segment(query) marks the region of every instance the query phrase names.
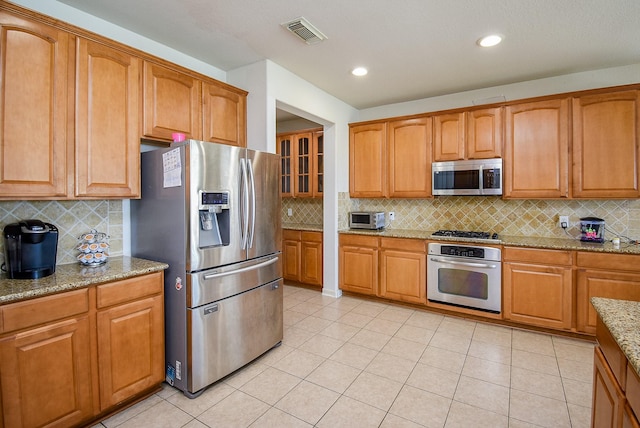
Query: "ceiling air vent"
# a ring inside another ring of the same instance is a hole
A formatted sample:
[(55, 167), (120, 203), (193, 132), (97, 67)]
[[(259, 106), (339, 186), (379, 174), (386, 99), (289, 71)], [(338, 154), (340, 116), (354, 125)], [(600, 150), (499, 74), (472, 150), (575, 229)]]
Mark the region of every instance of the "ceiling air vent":
[(300, 38), (301, 40), (310, 45), (323, 41), (327, 38), (323, 33), (316, 28), (303, 17), (300, 17), (292, 21), (282, 24), (283, 28), (284, 27)]

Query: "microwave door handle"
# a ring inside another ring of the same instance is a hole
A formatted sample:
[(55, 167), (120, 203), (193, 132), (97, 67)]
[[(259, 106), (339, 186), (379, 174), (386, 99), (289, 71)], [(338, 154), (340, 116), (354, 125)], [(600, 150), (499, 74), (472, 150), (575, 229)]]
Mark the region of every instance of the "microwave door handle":
[(496, 264), (475, 263), (471, 262), (464, 262), (447, 260), (435, 258), (431, 257), (430, 260), (434, 262), (442, 263), (447, 264), (464, 266), (468, 267), (483, 268), (494, 269), (498, 267)]

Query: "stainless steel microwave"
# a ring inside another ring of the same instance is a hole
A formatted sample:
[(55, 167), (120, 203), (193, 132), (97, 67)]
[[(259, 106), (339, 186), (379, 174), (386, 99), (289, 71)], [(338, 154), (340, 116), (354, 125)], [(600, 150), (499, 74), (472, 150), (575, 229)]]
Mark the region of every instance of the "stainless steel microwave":
[(349, 219), (349, 227), (353, 229), (370, 229), (374, 230), (383, 228), (385, 225), (385, 216), (384, 212), (350, 212)]
[(502, 168), (503, 164), (502, 159), (498, 158), (492, 159), (466, 160), (443, 162), (436, 162), (432, 163), (432, 192), (433, 196), (444, 195), (502, 195)]

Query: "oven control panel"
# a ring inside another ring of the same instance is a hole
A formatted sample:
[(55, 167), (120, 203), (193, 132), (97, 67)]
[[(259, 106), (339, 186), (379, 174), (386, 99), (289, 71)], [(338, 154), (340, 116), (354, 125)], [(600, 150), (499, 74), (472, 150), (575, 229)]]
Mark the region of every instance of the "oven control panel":
[(484, 259), (485, 255), (484, 252), (484, 248), (474, 247), (459, 246), (447, 245), (442, 245), (440, 249), (440, 254), (445, 255), (463, 257), (475, 258)]

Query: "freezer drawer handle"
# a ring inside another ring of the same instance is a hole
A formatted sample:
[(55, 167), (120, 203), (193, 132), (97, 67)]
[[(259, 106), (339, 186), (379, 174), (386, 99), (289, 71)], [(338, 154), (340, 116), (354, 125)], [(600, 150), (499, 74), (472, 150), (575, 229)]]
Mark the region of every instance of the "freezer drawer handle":
[(206, 280), (215, 278), (219, 278), (224, 276), (233, 275), (257, 269), (276, 263), (279, 257), (274, 257), (264, 262), (254, 265), (239, 269), (224, 272), (208, 274), (204, 275), (204, 279)]
[(204, 315), (208, 315), (218, 311), (219, 309), (218, 304), (214, 304), (214, 305), (204, 308)]

